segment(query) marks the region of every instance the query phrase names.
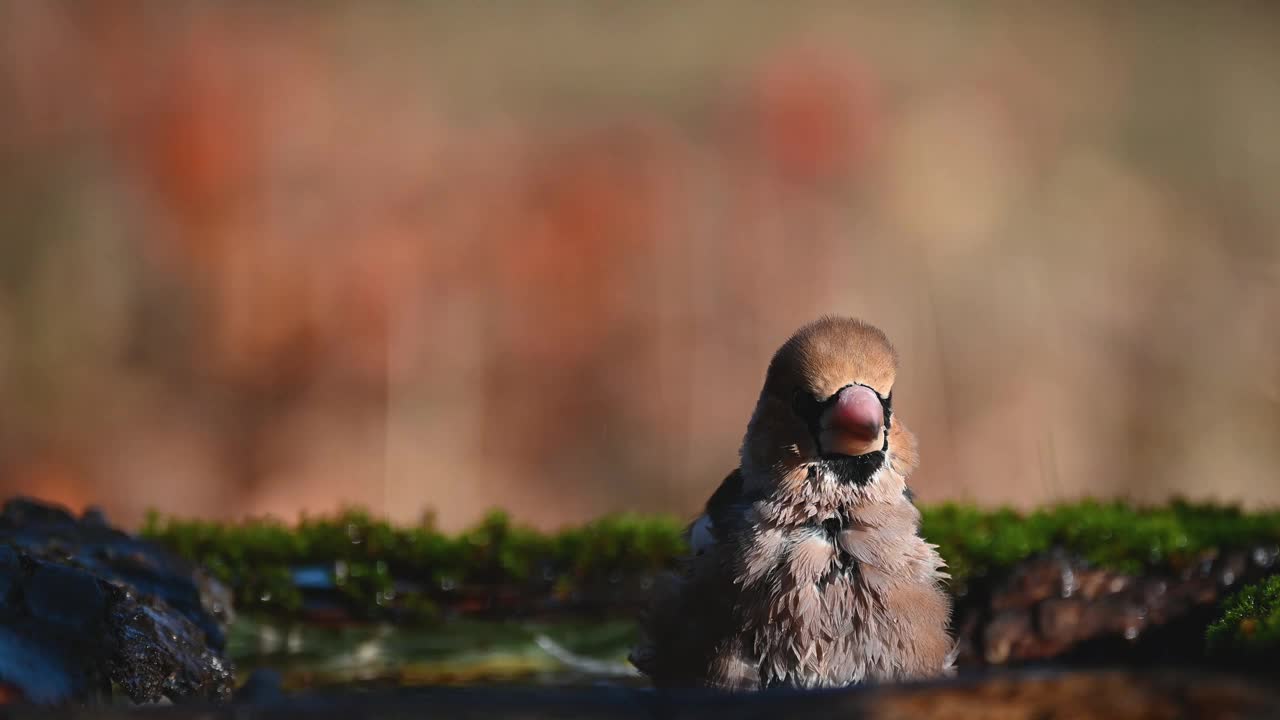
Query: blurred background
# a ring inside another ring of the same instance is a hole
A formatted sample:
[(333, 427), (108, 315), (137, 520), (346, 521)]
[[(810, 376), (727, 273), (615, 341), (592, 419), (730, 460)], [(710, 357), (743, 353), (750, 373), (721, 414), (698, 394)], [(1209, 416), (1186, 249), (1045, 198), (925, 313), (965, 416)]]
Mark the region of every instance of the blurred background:
[(104, 508), (117, 523), (136, 524), (147, 510), (211, 518), (322, 513), (353, 503), (407, 522), (433, 510), (442, 528), (458, 529), (494, 505), (544, 529), (624, 509), (692, 514), (731, 467), (770, 354), (798, 325), (826, 312), (857, 315), (885, 328), (905, 360), (894, 398), (923, 447), (918, 496), (1024, 506), (1094, 494), (1157, 501), (1174, 495), (1271, 505), (1280, 497), (1280, 14), (1265, 3), (1158, 5), (1075, 4), (634, 2), (441, 2), (0, 3), (0, 491)]

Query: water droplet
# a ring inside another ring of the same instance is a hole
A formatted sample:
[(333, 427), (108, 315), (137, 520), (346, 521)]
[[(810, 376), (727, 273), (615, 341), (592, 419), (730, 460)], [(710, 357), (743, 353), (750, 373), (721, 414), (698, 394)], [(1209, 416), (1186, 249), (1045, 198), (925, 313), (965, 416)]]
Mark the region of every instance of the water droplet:
[(1253, 562), (1260, 567), (1265, 568), (1270, 568), (1275, 561), (1278, 553), (1276, 548), (1271, 548), (1259, 547), (1254, 549), (1253, 554)]

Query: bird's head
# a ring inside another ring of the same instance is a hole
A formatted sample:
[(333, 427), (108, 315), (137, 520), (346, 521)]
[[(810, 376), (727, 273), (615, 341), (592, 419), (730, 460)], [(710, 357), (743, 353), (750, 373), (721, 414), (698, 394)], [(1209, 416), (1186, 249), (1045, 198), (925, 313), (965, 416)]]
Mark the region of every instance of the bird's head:
[(896, 431), (892, 403), (892, 394), (898, 366), (898, 355), (882, 331), (857, 319), (826, 317), (800, 328), (774, 355), (742, 448), (743, 469), (751, 474), (779, 476), (803, 465), (827, 471), (842, 483), (860, 485), (868, 484), (888, 459), (892, 446), (893, 454), (914, 457), (914, 442), (906, 430)]

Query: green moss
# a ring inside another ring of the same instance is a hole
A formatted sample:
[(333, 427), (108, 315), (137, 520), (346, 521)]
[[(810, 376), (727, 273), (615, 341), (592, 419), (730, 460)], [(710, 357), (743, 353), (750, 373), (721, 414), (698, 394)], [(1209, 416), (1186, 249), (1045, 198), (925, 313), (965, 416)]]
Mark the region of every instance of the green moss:
[(1019, 559), (1060, 545), (1100, 566), (1131, 572), (1152, 566), (1180, 567), (1195, 560), (1208, 550), (1280, 544), (1280, 512), (1246, 513), (1236, 507), (1178, 501), (1159, 507), (1141, 507), (1123, 502), (1086, 501), (1041, 509), (1024, 516), (1009, 510), (983, 511), (970, 506), (951, 504), (923, 508), (923, 535), (938, 546), (956, 581), (961, 583), (971, 576), (1008, 566)]
[[(682, 521), (662, 516), (615, 515), (549, 535), (513, 524), (506, 514), (494, 511), (470, 530), (451, 536), (438, 531), (430, 517), (415, 525), (398, 527), (354, 508), (331, 516), (306, 518), (292, 528), (272, 520), (253, 520), (233, 525), (149, 517), (142, 534), (205, 566), (235, 589), (240, 606), (292, 612), (303, 600), (291, 580), (291, 568), (327, 568), (341, 597), (350, 610), (374, 616), (392, 610), (410, 618), (434, 618), (440, 603), (456, 596), (456, 589), (513, 588), (526, 596), (566, 597), (622, 576), (650, 573), (671, 567), (685, 551)], [(1280, 512), (1246, 513), (1234, 507), (1176, 502), (1160, 507), (1140, 507), (1121, 502), (1084, 501), (1022, 514), (1007, 509), (987, 510), (950, 503), (922, 508), (924, 537), (938, 544), (953, 577), (953, 587), (961, 591), (969, 578), (996, 571), (1035, 553), (1061, 545), (1102, 566), (1131, 571), (1152, 565), (1178, 568), (1210, 550), (1280, 544)]]
[(292, 581), (292, 571), (303, 567), (326, 571), (335, 593), (354, 614), (375, 617), (391, 610), (408, 619), (429, 619), (437, 616), (440, 597), (454, 590), (514, 586), (563, 598), (590, 582), (623, 573), (654, 572), (670, 566), (684, 550), (681, 525), (673, 519), (617, 515), (554, 534), (545, 534), (512, 524), (505, 513), (494, 511), (473, 528), (454, 536), (439, 532), (429, 518), (416, 526), (396, 527), (360, 509), (350, 509), (329, 517), (305, 518), (293, 529), (271, 519), (256, 519), (237, 524), (167, 519), (151, 513), (140, 533), (203, 565), (234, 589), (238, 608), (292, 613), (302, 605), (302, 596)]
[(1280, 650), (1280, 576), (1273, 576), (1263, 581), (1247, 586), (1223, 602), (1221, 617), (1209, 626), (1206, 635), (1210, 652), (1219, 656), (1241, 653), (1248, 655), (1277, 654)]

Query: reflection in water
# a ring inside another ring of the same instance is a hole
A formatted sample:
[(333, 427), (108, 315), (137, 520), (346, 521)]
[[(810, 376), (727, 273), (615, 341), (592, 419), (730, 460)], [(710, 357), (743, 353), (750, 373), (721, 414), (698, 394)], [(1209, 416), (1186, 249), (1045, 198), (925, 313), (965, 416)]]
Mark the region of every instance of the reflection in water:
[(354, 625), (277, 624), (253, 618), (243, 618), (230, 629), (229, 651), (243, 679), (256, 668), (271, 668), (281, 672), (286, 689), (344, 686), (348, 688), (396, 686), (531, 684), (535, 685), (580, 686), (600, 683), (638, 685), (642, 681), (624, 659), (634, 639), (634, 628), (629, 621), (486, 622), (458, 621), (414, 628), (382, 624)]

